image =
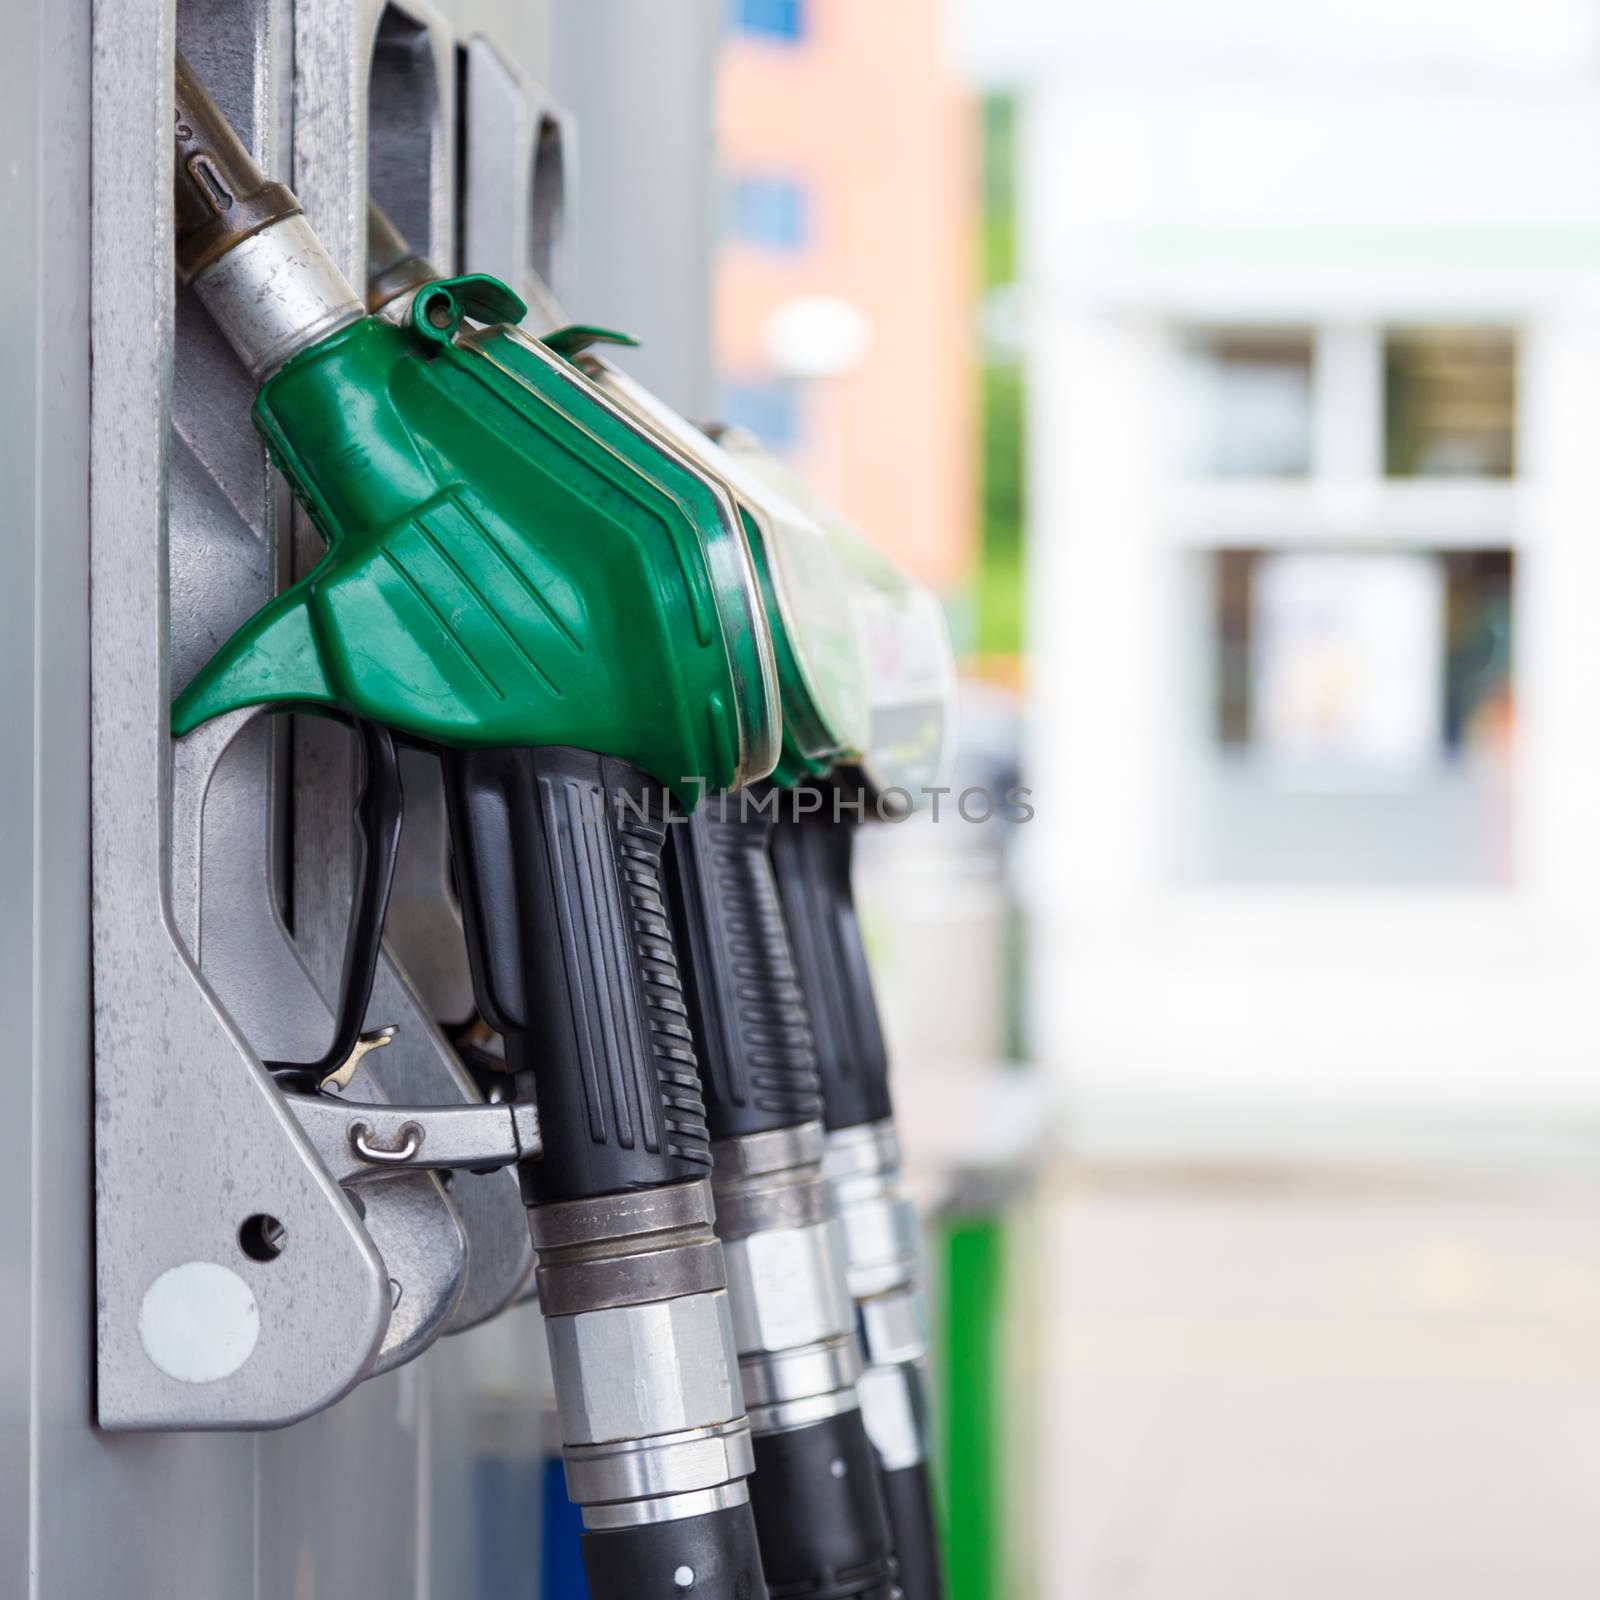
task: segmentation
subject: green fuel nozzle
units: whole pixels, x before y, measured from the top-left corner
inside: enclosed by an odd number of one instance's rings
[[[473,275],[426,281],[390,246],[383,317],[366,314],[284,189],[261,178],[184,62],[178,63],[179,214],[181,268],[260,384],[252,414],[258,433],[328,547],[317,567],[240,628],[175,700],[171,725],[178,736],[227,711],[254,705],[343,715],[363,732],[368,785],[395,786],[394,740],[430,747],[442,757],[455,871],[480,1011],[505,1040],[510,1097],[537,1100],[543,1153],[522,1166],[571,1496],[583,1508],[585,1561],[594,1600],[624,1600],[687,1569],[702,1600],[766,1600],[747,1488],[751,1450],[709,1188],[708,1131],[661,874],[670,804],[763,777],[777,760],[780,729],[772,640],[733,500],[690,456],[636,424],[558,350],[518,330],[523,302],[496,279]],[[374,961],[400,808],[364,805],[383,837],[352,914]],[[365,1007],[360,983],[345,983],[340,1017]]]
[[[724,497],[687,461],[644,437],[561,357],[512,326],[523,304],[495,279],[468,277],[434,282],[414,297],[403,327],[363,315],[299,350],[262,385],[253,410],[258,432],[329,546],[323,562],[233,636],[174,704],[176,733],[243,704],[325,706],[383,724],[402,736],[451,748],[572,745],[625,759],[691,799],[698,784],[729,789],[769,771],[778,750],[770,646],[756,585]],[[230,334],[246,320],[232,296]]]
[[[770,641],[753,572],[724,494],[680,454],[643,435],[558,354],[514,327],[526,308],[506,286],[480,275],[438,281],[378,213],[371,238],[380,264],[378,303],[412,290],[399,326],[369,316],[306,222],[291,191],[265,179],[181,56],[176,75],[178,266],[262,385],[253,410],[256,427],[329,546],[322,564],[238,631],[176,701],[176,733],[244,704],[323,706],[384,725],[401,736],[450,747],[571,745],[627,760],[691,799],[698,786],[732,787],[769,771],[777,755],[778,719]]]

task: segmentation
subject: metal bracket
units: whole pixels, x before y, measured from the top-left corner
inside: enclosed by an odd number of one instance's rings
[[[172,234],[171,75],[156,72],[128,99],[96,101],[96,132],[125,153],[117,183],[96,189],[93,283],[94,370],[91,483],[96,1130],[97,1412],[102,1427],[125,1429],[270,1427],[328,1407],[370,1371],[393,1321],[389,1271],[351,1203],[326,1173],[178,924],[185,917],[198,939],[202,886],[196,878],[175,887],[169,843],[175,833],[173,757],[167,727],[172,686],[214,637],[271,591],[277,510],[262,452],[248,430],[248,386],[193,305],[174,307],[171,275],[151,255],[151,243]],[[266,786],[245,778],[270,752],[261,724],[237,741],[208,819],[218,840],[233,824],[264,885],[270,825]],[[202,63],[251,144],[276,164],[274,96],[248,52],[230,59],[220,52]],[[203,807],[196,801],[186,839],[198,868]],[[214,902],[217,952],[228,948],[226,902]]]

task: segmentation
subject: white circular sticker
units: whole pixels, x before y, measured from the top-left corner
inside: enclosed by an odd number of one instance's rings
[[[167,1270],[152,1283],[142,1299],[137,1327],[146,1354],[163,1373],[184,1382],[198,1384],[215,1382],[236,1372],[252,1354],[259,1336],[259,1309],[249,1285],[234,1271],[213,1262],[191,1261]]]

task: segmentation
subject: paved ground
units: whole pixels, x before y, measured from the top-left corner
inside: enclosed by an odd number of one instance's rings
[[[1041,1229],[1039,1384],[1044,1481],[1038,1590],[1044,1600],[1593,1600],[1600,1595],[1600,1178],[1197,1171],[1185,1174],[1118,1171],[1061,1174],[1048,1184]]]

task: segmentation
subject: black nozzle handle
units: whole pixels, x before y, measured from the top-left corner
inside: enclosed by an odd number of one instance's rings
[[[928,1467],[926,1461],[881,1474],[881,1483],[898,1566],[897,1582],[905,1600],[944,1600],[945,1591],[940,1556],[940,1547]]]
[[[769,855],[772,820],[768,805],[782,798],[775,792],[747,792],[704,799],[693,813],[673,820],[668,881],[711,1138],[719,1140],[801,1125],[821,1118],[822,1104],[815,1051]]]
[[[581,1544],[590,1600],[736,1600],[768,1600],[750,1505],[741,1504],[688,1517],[622,1529],[583,1532]]]
[[[895,1567],[877,1462],[858,1409],[853,1408],[818,1422],[753,1437],[755,1471],[749,1482],[764,1570],[773,1600],[891,1600]]]
[[[524,1085],[530,1082],[539,1106],[545,1155],[523,1169],[530,1203],[575,1199],[702,1178],[711,1160],[697,1066],[662,889],[661,864],[670,801],[663,786],[629,763],[568,747],[446,750],[443,762],[455,864],[477,999],[486,1020],[505,1037],[507,1068]]]
[[[835,807],[835,791],[825,785],[786,796],[772,833],[772,856],[777,884],[815,1041],[827,1129],[832,1130],[883,1121],[892,1115],[887,1052],[853,894],[851,870],[855,824],[847,807]]]

